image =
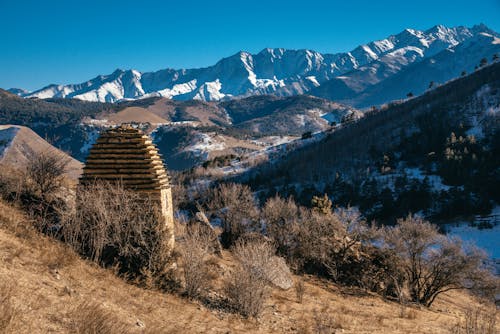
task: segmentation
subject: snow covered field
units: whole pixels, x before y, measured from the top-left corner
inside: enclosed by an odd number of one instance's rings
[[[496,268],[497,274],[500,274],[500,206],[496,206],[492,211],[490,215],[486,217],[477,216],[475,222],[485,222],[490,223],[494,227],[481,229],[471,226],[470,222],[462,221],[458,221],[455,223],[447,224],[445,227],[448,235],[454,235],[459,236],[462,240],[470,242],[485,250],[492,259]]]

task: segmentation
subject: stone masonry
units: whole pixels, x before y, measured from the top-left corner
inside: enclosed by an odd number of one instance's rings
[[[110,129],[102,133],[90,151],[79,184],[84,185],[97,180],[112,182],[121,182],[125,189],[139,193],[160,205],[166,228],[171,235],[170,242],[173,250],[174,240],[174,229],[172,195],[169,177],[157,149],[152,142],[151,138],[138,129],[134,128],[129,125],[123,125]]]

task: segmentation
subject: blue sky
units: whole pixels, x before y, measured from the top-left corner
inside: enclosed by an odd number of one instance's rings
[[[100,74],[108,74],[117,68],[149,71],[164,68],[187,68],[208,66],[241,50],[255,53],[266,47],[305,48],[331,53],[347,51],[361,44],[397,33],[408,27],[424,30],[438,24],[450,26],[484,23],[496,31],[500,31],[500,0],[462,1],[391,1],[351,1],[297,1],[259,0],[163,1],[143,0],[101,1],[40,0],[34,1],[0,0],[0,27],[2,34],[0,53],[0,88],[20,87],[32,90],[53,83],[63,84],[83,82]]]

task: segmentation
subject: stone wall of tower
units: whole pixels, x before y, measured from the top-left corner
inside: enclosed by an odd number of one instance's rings
[[[172,196],[169,178],[160,155],[149,137],[140,130],[127,125],[123,125],[103,132],[92,147],[87,158],[80,181],[81,186],[97,180],[112,182],[121,182],[125,189],[136,192],[157,203],[161,209],[167,233],[171,235],[170,241],[172,250],[174,245],[174,229]]]

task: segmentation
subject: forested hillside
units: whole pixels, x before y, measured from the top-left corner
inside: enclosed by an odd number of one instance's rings
[[[286,196],[293,196],[306,204],[314,194],[328,193],[337,205],[357,205],[368,218],[389,222],[410,212],[421,212],[434,218],[447,218],[475,213],[487,213],[500,199],[500,90],[500,63],[496,63],[431,90],[419,97],[409,99],[403,103],[394,103],[380,110],[374,109],[359,120],[332,133],[322,141],[293,152],[281,161],[273,161],[249,172],[243,177],[257,190],[261,190],[262,197],[271,196],[276,192]]]

